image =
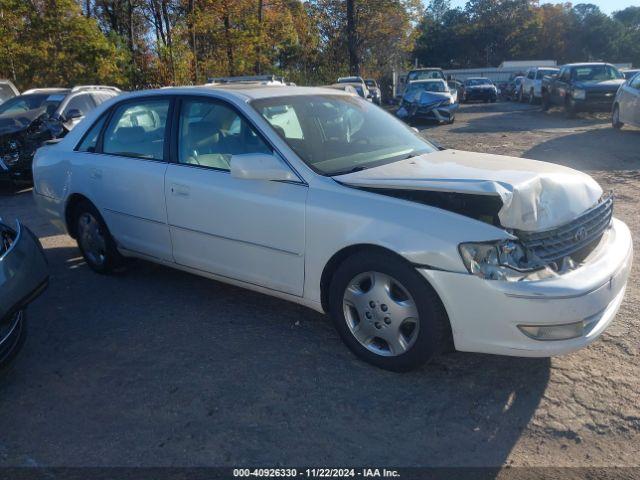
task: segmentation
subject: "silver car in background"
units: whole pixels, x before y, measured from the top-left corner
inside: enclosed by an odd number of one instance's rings
[[[625,124],[633,125],[640,128],[640,73],[637,73],[635,76],[625,82],[618,90],[613,104],[611,121],[614,128],[619,129]]]

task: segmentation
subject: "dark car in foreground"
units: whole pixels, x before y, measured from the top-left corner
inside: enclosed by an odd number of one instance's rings
[[[620,86],[625,83],[625,76],[612,64],[597,62],[599,63],[581,63],[569,64],[562,66],[558,74],[544,77],[542,85],[542,100],[543,110],[547,110],[553,106],[563,107],[567,117],[572,117],[579,112],[586,112],[611,111],[616,94]]]
[[[19,183],[29,183],[31,179],[31,165],[35,151],[47,141],[63,137],[79,123],[87,113],[103,102],[119,94],[120,90],[114,87],[102,86],[80,86],[69,89],[57,88],[35,89],[29,90],[20,95],[10,99],[0,105],[0,180],[12,187]]]
[[[466,79],[463,84],[462,91],[462,96],[460,100],[463,103],[474,101],[495,102],[497,99],[497,89],[490,79],[482,77],[472,77]]]
[[[40,242],[30,230],[18,222],[14,229],[0,220],[0,369],[4,369],[12,358],[17,354],[24,341],[26,332],[26,311],[27,305],[43,292],[47,285],[49,276],[47,262]]]

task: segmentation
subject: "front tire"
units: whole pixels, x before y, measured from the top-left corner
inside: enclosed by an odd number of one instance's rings
[[[350,257],[335,271],[330,285],[329,300],[330,312],[334,323],[343,341],[362,360],[384,369],[395,371],[408,371],[425,363],[449,346],[451,336],[448,318],[438,295],[422,276],[408,263],[391,254],[373,250],[365,250]]]
[[[116,244],[98,210],[90,202],[82,202],[75,207],[75,233],[78,245],[85,260],[89,267],[98,274],[107,274],[111,273],[122,266],[124,259],[117,249]]]
[[[620,121],[619,109],[619,105],[617,104],[616,104],[613,109],[612,116],[612,127],[619,130],[623,127],[624,123]]]

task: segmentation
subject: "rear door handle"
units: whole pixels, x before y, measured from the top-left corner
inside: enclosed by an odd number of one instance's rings
[[[188,186],[179,184],[172,184],[170,188],[171,190],[172,195],[179,196],[188,197],[190,194],[190,190]]]
[[[98,180],[102,178],[102,170],[96,168],[92,168],[90,171],[90,178]]]

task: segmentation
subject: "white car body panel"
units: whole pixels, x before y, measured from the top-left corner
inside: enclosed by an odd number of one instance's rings
[[[348,249],[369,245],[391,250],[410,262],[440,296],[451,322],[455,346],[461,350],[524,356],[545,356],[569,352],[590,343],[606,328],[620,305],[633,256],[629,228],[616,219],[584,265],[549,280],[514,282],[486,280],[468,273],[458,251],[458,244],[515,238],[508,230],[438,208],[364,190],[357,187],[428,189],[498,195],[511,202],[503,217],[517,226],[538,230],[570,220],[596,203],[602,189],[589,176],[561,166],[534,161],[455,151],[437,152],[333,178],[316,174],[248,103],[251,99],[322,92],[333,95],[349,95],[338,91],[284,86],[252,88],[180,88],[124,95],[99,107],[61,141],[38,150],[34,160],[34,198],[42,213],[61,229],[66,229],[66,208],[73,195],[83,195],[97,206],[123,253],[282,298],[322,311],[326,310],[323,274],[331,259]],[[170,163],[132,159],[73,151],[83,135],[104,110],[122,99],[147,95],[200,95],[226,100],[251,120],[257,130],[268,139],[299,181],[289,182],[238,179],[226,172]],[[534,323],[565,323],[600,314],[597,329],[578,339],[549,342],[531,340],[516,328],[518,317]],[[525,205],[541,212],[535,219],[523,214]]]

